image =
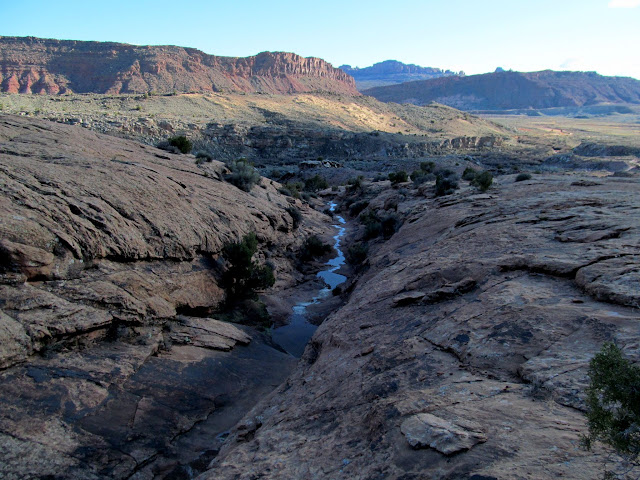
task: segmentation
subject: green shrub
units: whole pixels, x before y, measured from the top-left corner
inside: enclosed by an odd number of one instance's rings
[[[605,343],[591,361],[589,367],[590,384],[587,390],[587,414],[589,433],[583,440],[586,447],[590,449],[594,441],[598,440],[614,448],[615,452],[638,467],[640,456],[640,367],[623,356],[621,350],[615,345],[611,343]]]
[[[533,177],[532,176],[530,173],[521,173],[519,174],[518,174],[515,180],[515,182],[519,182],[529,180]]]
[[[382,224],[381,220],[378,215],[371,211],[360,215],[359,219],[361,223],[365,226],[364,239],[366,240],[378,237],[382,234]]]
[[[369,201],[365,200],[361,200],[354,203],[349,207],[349,212],[350,216],[355,217],[359,215],[369,204]]]
[[[302,220],[302,215],[298,209],[293,206],[289,206],[285,208],[285,209],[292,219],[292,225],[294,230],[298,228]]]
[[[408,181],[408,176],[406,172],[402,170],[399,171],[390,173],[389,173],[388,177],[392,184],[394,185]]]
[[[426,171],[422,169],[418,169],[411,173],[411,178],[415,186],[420,185],[428,181],[435,179],[435,175],[431,172]]]
[[[305,180],[304,185],[304,191],[311,192],[316,192],[325,189],[329,187],[327,180],[323,177],[317,174],[315,176]]]
[[[302,197],[301,193],[304,186],[303,182],[286,182],[282,187],[277,190],[284,195],[299,199]]]
[[[398,230],[402,223],[396,214],[390,214],[382,217],[371,211],[362,214],[359,218],[360,222],[365,226],[365,230],[363,239],[366,240],[373,239],[382,236],[386,239],[389,239]]]
[[[457,175],[452,171],[447,169],[435,172],[436,176],[435,193],[435,197],[447,195],[453,194],[455,190],[459,188]]]
[[[473,181],[475,178],[478,172],[474,169],[470,167],[466,167],[462,175],[462,179],[468,181]]]
[[[353,178],[347,181],[347,191],[352,193],[360,191],[364,190],[363,189],[362,180],[365,178],[362,176],[358,176],[357,178]]]
[[[235,303],[242,300],[257,298],[257,290],[271,287],[275,282],[272,268],[268,265],[260,266],[252,259],[257,251],[258,242],[255,233],[249,233],[239,242],[232,242],[225,244],[222,250],[222,255],[228,264],[223,274],[221,284],[226,290],[228,303]]]
[[[350,246],[347,250],[345,257],[348,262],[353,265],[359,265],[363,263],[366,259],[368,254],[368,245],[362,242],[358,242]]]
[[[323,242],[316,236],[314,235],[307,238],[304,243],[301,249],[300,254],[300,258],[304,260],[309,260],[315,258],[320,257],[331,252],[333,247]]]
[[[200,165],[201,164],[208,162],[212,162],[213,161],[213,157],[209,154],[207,152],[199,151],[196,154],[196,164]]]
[[[420,169],[425,172],[428,173],[433,173],[435,169],[435,163],[432,161],[428,161],[424,162],[420,162]]]
[[[260,176],[252,164],[245,159],[241,158],[227,163],[227,166],[232,173],[225,175],[225,180],[242,190],[249,193],[253,187],[260,181]]]
[[[490,187],[493,181],[493,176],[490,172],[486,170],[476,174],[474,179],[471,182],[471,184],[483,192],[487,191]]]
[[[193,146],[191,141],[184,135],[179,135],[181,136],[176,136],[169,138],[168,143],[172,146],[178,148],[179,151],[184,154],[191,152]]]

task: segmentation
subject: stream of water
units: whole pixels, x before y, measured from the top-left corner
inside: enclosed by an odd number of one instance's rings
[[[344,235],[346,228],[344,227],[345,221],[343,217],[335,215],[339,223],[332,226],[337,229],[337,234],[333,237],[334,241],[333,247],[338,255],[325,264],[330,267],[316,274],[325,284],[310,301],[297,303],[293,308],[288,324],[273,331],[272,335],[273,341],[279,345],[290,354],[296,357],[301,357],[309,340],[318,327],[310,323],[307,318],[307,307],[318,303],[329,296],[334,288],[346,281],[346,276],[335,273],[345,262],[345,257],[340,247],[341,239]],[[332,202],[329,205],[330,212],[334,211],[336,204]]]

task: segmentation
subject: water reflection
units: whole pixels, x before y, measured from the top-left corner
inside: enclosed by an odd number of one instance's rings
[[[273,340],[290,354],[296,357],[300,357],[304,351],[307,343],[317,328],[317,326],[310,324],[307,319],[307,306],[318,303],[329,296],[334,288],[346,281],[346,276],[335,273],[345,262],[345,257],[339,245],[346,229],[343,225],[346,223],[343,217],[335,215],[339,223],[332,226],[337,229],[337,233],[334,237],[334,246],[337,256],[327,262],[328,269],[321,271],[316,275],[324,281],[325,285],[311,301],[296,304],[289,318],[289,324],[274,330],[272,334]],[[329,211],[334,212],[337,205],[331,201],[329,205]]]

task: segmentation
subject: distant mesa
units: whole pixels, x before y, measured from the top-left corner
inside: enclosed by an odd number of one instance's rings
[[[405,82],[438,78],[447,76],[464,75],[464,72],[457,72],[431,67],[423,67],[413,64],[407,64],[394,60],[386,60],[364,68],[352,67],[349,65],[343,65],[339,67],[343,71],[352,76],[355,80],[357,88],[361,91],[372,87],[399,84]]]
[[[265,52],[245,58],[208,55],[196,49],[171,46],[138,46],[118,43],[59,40],[30,37],[0,37],[0,92],[35,94],[91,93],[108,94],[155,92],[161,94],[180,92],[238,92],[283,94],[319,91],[352,95],[359,95],[352,77],[321,59],[312,57],[305,58],[293,53],[277,52]]]
[[[640,104],[640,80],[626,77],[613,77],[601,76],[594,72],[543,71],[526,73],[498,70],[494,73],[466,76],[450,76],[422,81],[415,81],[363,90],[364,94],[372,96],[381,101],[425,105],[435,102],[468,111],[484,111],[522,109],[545,109],[565,107],[589,107],[598,105],[625,104]]]

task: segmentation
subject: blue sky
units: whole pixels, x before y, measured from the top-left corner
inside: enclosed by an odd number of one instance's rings
[[[523,71],[532,71],[545,69],[594,70],[601,74],[640,77],[640,0],[421,0],[370,1],[326,0],[315,5],[302,1],[211,0],[207,1],[71,1],[59,2],[31,0],[27,2],[0,2],[0,35],[123,42],[144,45],[166,44],[193,47],[214,55],[245,56],[265,51],[292,51],[301,55],[320,57],[337,66],[345,63],[362,67],[388,59],[465,72],[471,74],[492,71],[498,66]]]

